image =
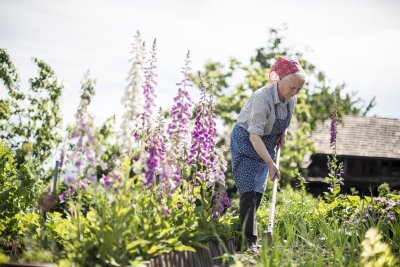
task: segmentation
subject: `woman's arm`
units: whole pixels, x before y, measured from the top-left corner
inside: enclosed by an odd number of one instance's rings
[[[280,178],[280,174],[279,170],[271,158],[260,136],[256,134],[252,133],[250,133],[250,140],[258,155],[265,161],[269,168],[269,173],[272,178],[276,175],[278,176],[278,180]]]

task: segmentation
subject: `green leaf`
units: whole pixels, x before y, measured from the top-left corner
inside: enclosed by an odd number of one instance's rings
[[[335,187],[333,191],[333,194],[336,195],[341,191],[341,187],[338,185],[336,186]]]
[[[336,201],[332,202],[330,205],[329,203],[329,208],[331,209],[335,209],[338,205],[339,207],[340,202],[339,201]]]
[[[130,207],[126,207],[126,208],[119,209],[117,213],[117,215],[118,217],[123,216],[124,216],[129,212],[131,208]]]
[[[358,196],[347,196],[348,199],[352,202],[359,202],[360,201],[360,197]]]
[[[178,242],[179,238],[179,236],[176,236],[176,237],[168,239],[169,240],[163,241],[170,245],[172,245]]]
[[[390,199],[395,200],[400,200],[400,195],[398,195],[390,193],[386,196]]]
[[[144,245],[146,245],[152,242],[149,242],[151,241],[140,239],[142,240],[137,240],[133,241],[126,245],[126,250],[130,251],[131,250],[136,247],[141,246],[139,247],[144,247]]]
[[[196,250],[192,247],[188,246],[181,244],[183,245],[174,246],[174,250],[179,251],[189,251],[196,252]]]
[[[395,209],[394,207],[394,211],[398,214],[400,214],[400,207],[396,207]]]
[[[165,246],[163,245],[157,244],[153,244],[147,252],[149,255],[153,254],[158,251],[162,249]]]
[[[171,230],[172,229],[169,228],[161,230],[159,234],[157,236],[158,239],[160,239],[166,234],[170,232]]]
[[[364,196],[364,199],[368,202],[366,203],[370,203],[372,200],[372,198],[367,196]]]

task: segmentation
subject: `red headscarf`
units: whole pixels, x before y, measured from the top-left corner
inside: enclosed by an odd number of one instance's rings
[[[293,74],[300,71],[304,73],[304,71],[299,62],[297,59],[288,59],[281,57],[279,57],[270,69],[269,76],[270,81],[273,82],[277,81],[288,75]]]

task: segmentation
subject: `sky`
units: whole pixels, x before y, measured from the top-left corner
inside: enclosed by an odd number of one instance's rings
[[[187,51],[191,50],[192,70],[200,70],[208,60],[227,62],[232,56],[246,63],[255,50],[266,45],[268,38],[268,28],[287,26],[285,45],[304,52],[305,58],[322,70],[333,84],[346,84],[346,92],[353,92],[366,101],[375,96],[377,104],[368,115],[400,119],[400,66],[400,1],[392,0],[371,1],[343,0],[305,1],[287,0],[272,1],[252,0],[241,1],[233,0],[174,0],[164,1],[148,0],[144,1],[68,0],[0,0],[0,47],[7,49],[19,72],[23,86],[37,71],[31,60],[32,56],[43,59],[54,69],[58,78],[64,85],[61,107],[65,124],[73,122],[73,117],[79,101],[81,79],[86,71],[90,69],[91,77],[96,79],[96,94],[89,110],[95,115],[96,125],[115,113],[119,119],[123,111],[121,100],[127,83],[131,45],[138,29],[148,48],[157,37],[157,105],[169,108],[178,89],[175,84],[182,79],[180,71]],[[190,93],[194,99],[198,99],[198,92],[194,89]]]

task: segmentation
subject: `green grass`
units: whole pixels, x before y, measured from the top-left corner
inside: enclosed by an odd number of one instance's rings
[[[371,227],[377,227],[383,235],[383,242],[387,243],[398,257],[399,242],[398,235],[392,235],[399,232],[400,223],[399,218],[394,222],[388,223],[376,222],[372,220],[365,223],[361,221],[349,223],[347,218],[342,217],[341,213],[333,211],[327,214],[319,212],[319,203],[324,200],[315,198],[303,191],[296,191],[288,187],[278,192],[276,208],[273,242],[272,249],[266,243],[266,237],[262,239],[263,244],[260,255],[255,259],[258,261],[257,266],[360,266],[362,246],[366,231]],[[266,193],[257,215],[259,236],[263,236],[262,232],[267,229],[269,214],[269,201],[270,195]],[[244,266],[253,265],[254,258],[250,253],[238,254],[237,260],[241,260]]]

